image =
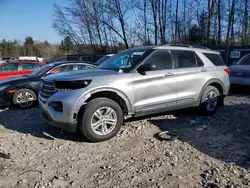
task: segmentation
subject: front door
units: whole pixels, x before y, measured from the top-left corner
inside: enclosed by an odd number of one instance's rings
[[[133,75],[134,91],[134,108],[136,113],[138,112],[155,111],[168,108],[175,108],[177,100],[177,81],[176,70],[174,69],[174,65],[172,55],[170,50],[165,50],[161,49],[154,52],[142,63],[142,66],[147,64],[151,64],[156,67],[152,70],[143,72],[139,71],[140,67],[138,69]]]

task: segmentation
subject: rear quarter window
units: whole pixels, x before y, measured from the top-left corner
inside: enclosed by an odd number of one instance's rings
[[[206,53],[202,53],[216,66],[225,66],[224,60],[223,59],[220,54],[216,54]]]

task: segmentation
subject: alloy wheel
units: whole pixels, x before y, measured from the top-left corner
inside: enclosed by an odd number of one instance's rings
[[[91,118],[91,127],[94,132],[98,135],[102,135],[103,136],[108,134],[113,131],[117,124],[117,115],[115,111],[112,108],[108,107],[104,107],[97,109],[93,114]]]
[[[33,104],[34,98],[32,94],[26,91],[24,92],[20,92],[22,93],[18,94],[17,98],[17,102],[19,106],[25,108],[29,107]]]

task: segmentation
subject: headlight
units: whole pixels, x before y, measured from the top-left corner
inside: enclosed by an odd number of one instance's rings
[[[56,81],[54,82],[55,88],[59,91],[71,90],[83,88],[87,86],[91,83],[91,80],[85,80],[81,81]]]

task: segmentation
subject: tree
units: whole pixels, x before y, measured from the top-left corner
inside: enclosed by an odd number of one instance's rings
[[[210,35],[212,22],[214,12],[214,8],[215,0],[208,0],[208,19],[207,34],[207,43],[209,44],[210,39]]]
[[[242,44],[245,45],[246,45],[247,41],[248,43],[247,38],[248,33],[249,27],[248,29],[249,17],[248,11],[249,7],[249,2],[248,0],[244,0],[244,14],[243,18],[242,33]]]
[[[178,42],[178,37],[177,39],[178,35],[178,14],[179,4],[179,0],[176,0],[176,5],[175,20],[175,39],[174,39],[176,44],[177,40]]]
[[[112,15],[113,19],[115,19],[119,24],[122,31],[121,34],[117,28],[119,27],[114,27],[114,25],[107,20],[103,20],[103,23],[107,26],[119,36],[124,42],[127,49],[129,48],[128,43],[126,31],[125,27],[126,23],[126,16],[128,13],[128,4],[126,4],[126,0],[108,0],[108,4],[105,6],[104,6],[108,14]]]
[[[229,11],[228,22],[227,29],[226,40],[226,44],[231,45],[233,38],[234,32],[233,34],[234,30],[233,32],[234,23],[234,19],[235,5],[235,0],[232,0],[232,4],[230,5],[229,3]],[[230,35],[231,32],[231,39],[229,39]]]
[[[221,0],[218,0],[217,4],[218,18],[218,34],[217,38],[218,36],[217,42],[217,46],[220,46],[221,42],[221,30],[222,32],[221,23]]]
[[[203,35],[202,37],[201,29],[198,25],[194,24],[191,28],[189,32],[189,40],[191,44],[200,44],[204,37]]]
[[[65,52],[70,53],[68,52],[73,51],[74,47],[73,43],[70,37],[68,36],[66,36],[61,42],[60,49],[62,52]]]
[[[24,45],[25,49],[25,53],[29,56],[33,56],[34,44],[33,38],[29,36],[30,37],[26,37],[25,40]]]

